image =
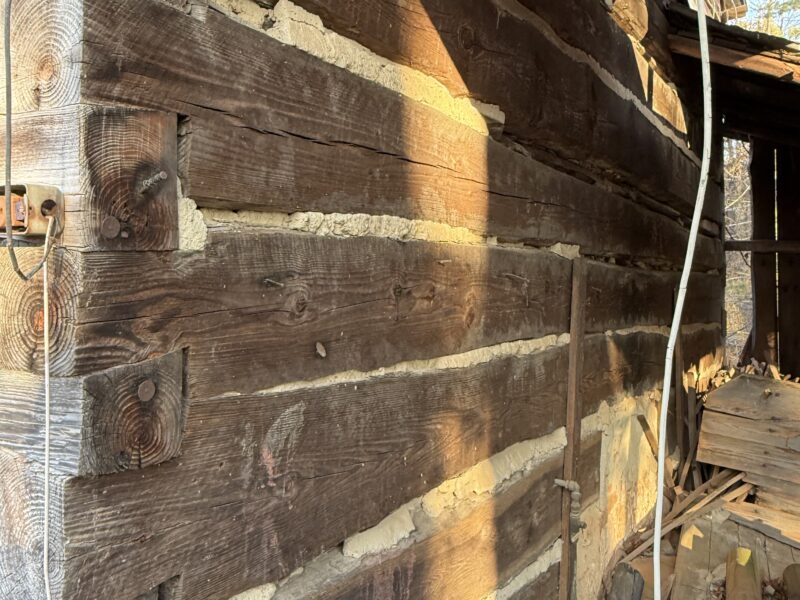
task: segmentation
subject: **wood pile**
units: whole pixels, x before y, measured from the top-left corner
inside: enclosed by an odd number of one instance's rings
[[[668,475],[666,495],[671,504],[663,520],[666,555],[676,557],[662,570],[666,594],[661,597],[709,599],[791,598],[789,588],[800,557],[800,442],[800,386],[773,366],[752,360],[747,366],[718,372],[708,383],[707,390],[699,394],[692,386],[679,391],[678,402],[683,400],[684,426],[690,453],[681,457],[676,480]],[[633,569],[649,580],[643,565],[652,554],[653,530],[647,529],[634,536],[624,547],[624,572],[618,568],[610,578],[619,582],[619,574]],[[697,415],[699,422],[691,423],[688,415]]]

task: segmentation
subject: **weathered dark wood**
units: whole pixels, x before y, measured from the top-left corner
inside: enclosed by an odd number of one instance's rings
[[[231,592],[232,580],[242,590],[280,577],[352,534],[372,526],[392,510],[472,465],[517,442],[537,437],[563,425],[566,393],[567,347],[562,346],[532,355],[498,357],[489,362],[445,371],[401,373],[375,378],[263,395],[233,396],[195,402],[190,410],[181,458],[150,469],[70,482],[67,524],[71,553],[66,570],[101,594],[124,589],[145,591],[181,572],[188,590],[217,590],[218,597]],[[630,334],[620,339],[605,335],[587,336],[585,378],[581,393],[589,400],[584,409],[614,395],[636,392],[642,348],[650,346],[662,354],[666,338],[656,334]],[[550,480],[548,492],[557,536],[560,506]],[[596,372],[610,363],[616,370],[611,377]],[[622,377],[625,359],[634,361],[633,368]],[[204,558],[197,561],[197,543],[202,538]],[[593,485],[584,489],[589,500]],[[643,344],[629,345],[637,337]]]
[[[778,257],[778,296],[779,314],[778,321],[779,343],[779,357],[781,372],[800,375],[800,257],[781,253]],[[800,241],[800,149],[778,147],[776,154],[776,194],[778,233],[778,240]]]
[[[112,253],[63,253],[53,281],[56,289],[52,363],[54,376],[77,375],[189,347],[188,392],[191,397],[260,390],[282,383],[324,376],[348,369],[369,370],[406,360],[430,358],[523,338],[534,338],[567,331],[569,261],[551,253],[529,250],[417,242],[400,243],[382,238],[341,238],[257,230],[238,231],[219,229],[210,235],[206,254]],[[668,323],[671,316],[670,296],[678,274],[617,267],[598,263],[590,265],[587,328],[590,332]],[[36,311],[41,291],[7,277],[9,319],[0,324],[15,341],[0,353],[5,369],[41,369]],[[700,275],[687,304],[687,321],[715,323],[720,291],[717,276]],[[325,349],[325,358],[319,357],[317,343]]]
[[[753,323],[751,337],[751,355],[759,361],[774,365],[778,365],[778,339],[776,269],[776,258],[774,254],[756,253],[751,258],[753,309]],[[754,240],[762,240],[767,247],[772,243],[776,246],[782,242],[773,241],[776,237],[775,224],[776,207],[775,200],[775,148],[773,144],[755,139],[751,144],[750,172],[752,195],[752,235]],[[753,240],[750,244],[749,251],[757,250],[759,245]],[[725,242],[727,251],[729,242]]]
[[[13,181],[55,185],[64,193],[66,214],[63,233],[59,239],[61,245],[82,250],[169,250],[177,248],[177,183],[176,116],[150,111],[77,105],[15,116],[13,131]],[[104,237],[103,223],[117,222],[114,238]],[[167,179],[158,178],[144,191],[143,186],[146,180],[163,173]]]
[[[670,218],[604,189],[601,184],[573,177],[519,153],[436,112],[381,89],[367,91],[382,98],[382,103],[408,115],[407,131],[396,134],[414,138],[415,144],[401,151],[384,152],[358,146],[338,144],[244,127],[233,117],[216,114],[192,118],[187,130],[183,171],[184,192],[201,206],[242,210],[291,212],[306,211],[382,214],[441,222],[505,240],[541,245],[562,242],[580,245],[584,255],[625,257],[680,265],[687,240],[687,229]],[[722,264],[719,240],[700,235],[697,268],[716,269]],[[412,150],[431,145],[443,148],[436,157],[410,160]]]
[[[405,129],[405,123],[415,122],[413,118],[396,119],[378,86],[271,39],[211,9],[205,22],[178,15],[172,9],[153,0],[126,0],[113,6],[99,0],[86,1],[82,96],[86,102],[121,102],[196,116],[222,112],[239,121],[241,126],[286,136],[302,136],[325,143],[356,145],[436,165],[454,158],[452,150],[441,151],[434,145],[420,144]],[[438,1],[436,6],[426,6],[430,19],[418,10],[413,16],[415,43],[404,47],[419,49],[439,62],[440,52],[449,52],[455,64],[466,59],[472,68],[459,74],[474,96],[502,105],[508,115],[506,128],[519,138],[561,151],[572,158],[594,162],[597,169],[616,169],[620,176],[688,213],[698,177],[698,166],[670,140],[662,136],[632,104],[598,80],[589,67],[565,55],[532,24],[484,0],[473,6]],[[358,2],[358,14],[379,18],[381,38],[390,38],[379,16],[386,11],[370,10]],[[240,61],[241,56],[249,56],[248,68],[233,71],[227,66]],[[544,101],[536,115],[530,116],[530,100],[534,96]],[[718,222],[720,206],[711,201],[706,215]],[[482,47],[493,48],[485,61],[470,58]],[[468,30],[473,35],[465,50],[462,38]],[[442,23],[457,24],[460,34]],[[449,78],[455,78],[459,70],[451,68]],[[157,30],[147,26],[155,21],[161,24]],[[520,74],[509,83],[508,73]],[[492,41],[480,39],[491,31]]]
[[[12,453],[30,463],[44,464],[44,378],[39,375],[17,371],[4,371],[0,372],[0,449]],[[51,382],[51,415],[50,424],[51,472],[66,475],[75,475],[79,473],[78,465],[80,461],[83,393],[80,378],[53,378]]]
[[[762,587],[753,551],[748,548],[736,547],[730,551],[727,559],[726,578],[726,598],[732,600],[762,600]]]
[[[765,253],[770,254],[782,253],[791,254],[796,254],[800,253],[800,241],[782,240],[784,241],[772,240],[730,240],[725,242],[724,247],[726,251],[742,251],[753,252],[757,254],[761,254]]]
[[[558,582],[559,564],[554,564],[544,573],[538,577],[532,582],[524,586],[509,597],[509,600],[541,600],[545,598],[555,597],[558,592]]]
[[[581,389],[583,364],[586,347],[584,342],[587,276],[587,267],[585,259],[575,259],[572,264],[572,283],[570,317],[569,365],[567,378],[566,429],[567,444],[564,451],[564,467],[562,479],[568,482],[577,480],[578,461],[581,449],[581,424],[583,415]],[[563,540],[559,576],[559,599],[568,600],[573,588],[572,582],[578,576],[574,571],[576,563],[572,558],[575,551],[571,541],[574,533],[571,527],[570,507],[571,503],[571,492],[566,487],[562,490],[561,509],[561,539]]]
[[[177,250],[178,240],[177,179],[177,116],[163,113],[110,108],[92,110],[86,117],[84,150],[87,185],[92,195],[82,212],[85,249],[122,250]]]
[[[671,323],[673,291],[679,281],[679,273],[634,269],[593,262],[588,266],[586,331],[595,332],[608,330],[610,323],[614,323],[616,329],[637,325],[665,325]],[[722,278],[717,275],[694,274],[690,279],[689,290],[684,315],[684,323],[717,323],[721,321]]]
[[[504,583],[557,539],[560,508],[552,497],[552,480],[561,473],[561,460],[549,462],[515,484],[500,496],[480,505],[469,515],[423,541],[334,587],[321,595],[321,599],[354,600],[397,597],[395,591],[399,585],[407,598],[433,598],[467,600],[478,600]],[[588,447],[582,459],[584,466],[581,483],[586,490],[597,490],[600,443],[595,443]]]
[[[87,399],[84,409],[80,472],[90,474],[105,474],[131,469],[141,469],[164,462],[177,456],[180,451],[187,410],[183,387],[184,364],[182,351],[176,351],[163,357],[131,365],[120,366],[100,374],[87,377],[83,384]]]
[[[714,63],[785,81],[800,80],[800,64],[779,58],[769,53],[757,53],[731,48],[720,44],[712,43],[709,48],[710,61]],[[671,50],[675,53],[696,58],[700,58],[700,49],[698,40],[680,35],[670,35],[669,40]]]
[[[30,463],[17,453],[0,448],[0,600],[13,600],[44,597],[44,587],[42,553],[44,510],[43,494],[44,480],[41,465]],[[50,578],[54,598],[58,598],[63,574],[64,542],[62,531],[62,513],[64,476],[53,474],[51,478],[50,490],[51,498],[50,523]]]

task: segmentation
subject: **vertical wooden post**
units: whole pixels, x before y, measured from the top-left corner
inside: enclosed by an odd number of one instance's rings
[[[567,392],[567,415],[566,420],[567,442],[565,450],[563,480],[568,481],[577,480],[577,464],[580,453],[582,409],[580,394],[580,384],[582,376],[586,294],[586,263],[584,258],[578,258],[573,261],[569,357]],[[566,600],[570,598],[571,583],[575,576],[573,549],[571,544],[570,511],[571,495],[569,490],[562,489],[562,521],[561,525],[562,553],[560,565],[559,590],[559,600]]]
[[[778,309],[778,338],[780,367],[783,372],[794,375],[800,375],[800,256],[787,253],[778,255],[778,282],[779,286]],[[776,155],[776,192],[778,223],[778,240],[800,241],[800,148],[778,147]]]
[[[759,361],[774,365],[778,364],[778,347],[776,269],[776,257],[774,253],[753,253],[751,257],[753,306],[750,355]],[[775,144],[762,140],[754,139],[751,144],[751,153],[750,170],[752,197],[752,238],[759,240],[776,240],[775,221],[776,202],[775,195]]]

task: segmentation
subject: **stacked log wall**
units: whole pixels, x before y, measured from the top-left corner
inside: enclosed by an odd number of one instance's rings
[[[651,418],[698,174],[696,118],[658,39],[638,35],[644,18],[661,22],[651,3],[621,3],[609,14],[601,4],[484,0],[466,4],[437,0],[402,2],[200,0],[20,0],[15,3],[15,56],[14,178],[60,186],[67,200],[64,232],[50,261],[54,397],[52,424],[51,575],[55,597],[226,599],[249,590],[282,598],[482,598],[491,593],[521,598],[552,591],[557,575],[560,497],[552,486],[564,460],[571,275],[576,256],[588,258],[585,359],[580,391],[587,428],[579,471],[590,514],[645,515],[650,497],[612,500],[609,485],[653,485],[647,465],[619,477],[614,463],[643,460],[643,433],[628,426],[642,412]],[[3,261],[0,331],[0,598],[39,597],[41,591],[43,423],[42,281],[22,284]],[[719,237],[721,187],[711,185],[684,323],[686,361],[708,376],[720,361],[723,256]],[[624,456],[598,422],[628,435],[630,456]],[[36,262],[40,249],[23,249],[24,264]],[[604,556],[618,539],[610,535],[598,547]],[[598,516],[587,535],[599,537],[604,523]],[[637,525],[615,520],[617,537]]]

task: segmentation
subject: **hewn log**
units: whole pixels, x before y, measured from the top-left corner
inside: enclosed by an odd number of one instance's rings
[[[12,13],[11,36],[14,69],[12,73],[13,107],[14,114],[68,106],[78,103],[80,96],[80,85],[83,0],[14,0]],[[5,72],[0,74],[0,88],[5,89]],[[4,43],[0,38],[0,53],[4,53]],[[0,5],[5,12],[5,0]]]
[[[321,594],[320,599],[355,600],[367,597],[368,592],[379,597],[396,597],[392,592],[400,585],[408,598],[436,597],[445,600],[478,600],[506,582],[558,538],[559,504],[553,501],[552,482],[561,472],[560,460],[550,461],[494,499],[483,503],[467,516],[429,538],[390,558]],[[582,457],[581,488],[587,492],[587,500],[597,493],[599,481],[599,443],[596,437]]]
[[[130,469],[139,469],[164,462],[179,455],[187,411],[183,390],[183,355],[180,351],[162,357],[131,365],[125,365],[84,377],[51,379],[51,409],[50,428],[51,472],[71,476],[92,476]],[[16,371],[0,371],[0,448],[13,452],[31,462],[44,464],[44,381],[42,376]]]
[[[67,530],[72,560],[66,567],[74,581],[90,582],[98,595],[124,589],[145,591],[182,572],[187,589],[217,590],[218,596],[234,592],[225,585],[245,589],[280,577],[346,537],[371,526],[397,507],[476,463],[517,442],[538,437],[563,425],[566,387],[566,346],[562,346],[531,355],[507,356],[460,368],[395,374],[269,394],[205,399],[192,404],[180,459],[146,470],[70,482]],[[585,410],[617,395],[641,393],[639,385],[658,385],[655,371],[651,382],[643,380],[638,366],[648,347],[663,355],[665,336],[650,333],[621,336],[588,336],[584,384]],[[551,524],[557,532],[560,509],[549,486],[548,497],[557,515]]]
[[[13,181],[54,184],[65,194],[64,232],[60,239],[62,245],[83,250],[171,250],[177,248],[177,116],[151,111],[79,105],[15,116],[12,133],[13,151],[12,155]],[[4,157],[0,157],[0,166],[4,165]],[[4,139],[5,133],[0,131],[0,139]]]
[[[164,462],[179,455],[187,411],[183,387],[184,364],[182,351],[176,351],[163,357],[131,365],[124,365],[99,374],[88,376],[82,384],[87,398],[83,410],[82,440],[80,473],[97,475],[132,469],[141,469]]]
[[[680,265],[688,236],[685,227],[674,220],[609,191],[598,182],[588,182],[531,159],[434,111],[408,102],[401,97],[381,90],[370,90],[398,112],[410,114],[403,134],[423,146],[441,144],[442,152],[437,159],[408,160],[409,153],[386,152],[345,144],[320,143],[317,139],[281,135],[240,126],[234,118],[217,114],[192,118],[186,129],[182,178],[185,193],[201,206],[256,211],[384,214],[445,223],[506,240],[541,245],[562,242],[580,245],[582,253],[595,256],[615,256]],[[721,265],[720,242],[702,234],[699,239],[697,268],[716,269]],[[447,161],[457,155],[458,163]]]
[[[388,91],[261,34],[212,10],[204,23],[184,16],[154,0],[125,0],[111,6],[99,0],[86,1],[82,95],[86,102],[121,102],[196,116],[221,112],[239,121],[241,126],[284,136],[302,136],[325,143],[353,145],[405,156],[415,161],[441,165],[443,158],[454,162],[453,150],[420,143],[405,131],[406,123],[413,123],[417,112],[411,102],[406,103],[409,111],[401,120],[383,100]],[[436,56],[443,44],[456,64],[464,58],[473,68],[460,74],[473,95],[501,105],[508,115],[507,129],[517,137],[563,152],[572,158],[594,162],[598,170],[614,169],[622,178],[688,213],[698,175],[698,166],[646,119],[635,107],[597,79],[589,67],[570,58],[527,21],[484,0],[474,6],[440,1],[436,7],[426,6],[431,19],[460,24],[458,34],[447,25],[435,30],[426,16],[427,26],[415,29],[415,40],[445,38],[432,46],[420,42],[406,46],[422,48],[425,55]],[[227,66],[243,56],[252,57],[246,68],[232,71]],[[719,206],[711,201],[706,215],[719,222]],[[543,100],[537,112],[531,116],[531,96]],[[491,48],[479,61],[471,57],[482,47]],[[375,15],[359,2],[359,14]],[[474,40],[463,45],[467,30]],[[507,73],[519,74],[509,83]],[[161,25],[156,29],[148,26],[155,21]],[[481,39],[491,31],[491,41]],[[499,90],[505,97],[493,97]]]
[[[18,600],[24,598],[43,598],[45,593],[43,560],[44,482],[42,466],[37,463],[30,463],[16,453],[0,448],[0,600]],[[53,474],[51,478],[50,491],[50,559],[49,563],[50,583],[54,598],[60,597],[65,549],[62,525],[63,488],[65,477]]]

